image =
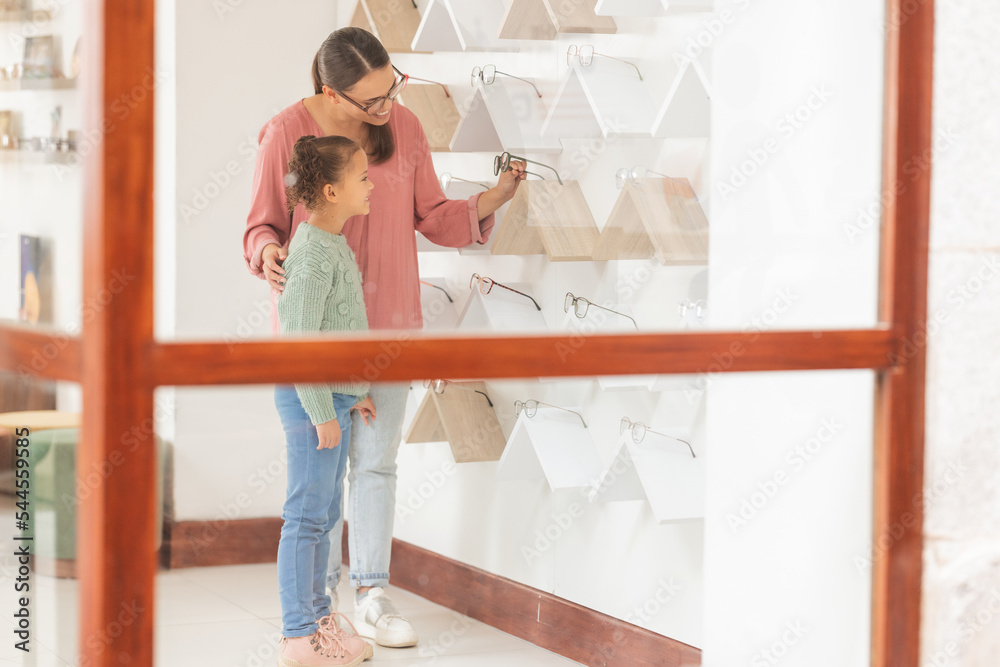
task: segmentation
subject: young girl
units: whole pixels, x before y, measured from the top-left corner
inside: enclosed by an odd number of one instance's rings
[[[275,401],[286,435],[287,459],[287,490],[278,555],[279,593],[282,607],[283,635],[279,664],[288,667],[322,667],[334,665],[357,665],[374,653],[371,646],[358,637],[340,629],[325,586],[330,546],[330,531],[340,520],[342,489],[350,439],[351,411],[357,410],[366,424],[376,416],[367,383],[326,383],[276,386]],[[339,136],[304,136],[296,142],[289,162],[286,195],[290,212],[302,201],[310,215],[292,239],[284,264],[285,284],[277,305],[282,335],[309,334],[327,331],[360,331],[368,328],[358,265],[341,232],[348,218],[369,213],[368,195],[374,186],[367,178],[367,156],[352,140]]]

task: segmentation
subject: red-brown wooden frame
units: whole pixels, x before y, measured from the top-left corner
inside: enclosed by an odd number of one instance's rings
[[[124,653],[136,667],[153,666],[153,600],[156,565],[154,522],[155,456],[152,435],[154,390],[156,386],[334,380],[365,372],[365,361],[392,352],[392,362],[378,379],[412,379],[426,377],[522,377],[641,373],[696,373],[853,368],[878,370],[876,404],[874,537],[907,514],[910,527],[873,565],[872,665],[876,667],[918,667],[922,557],[922,510],[912,502],[923,486],[925,351],[917,342],[926,322],[930,171],[920,172],[884,210],[880,291],[882,327],[869,330],[602,336],[586,340],[564,337],[472,339],[380,336],[326,341],[239,343],[163,343],[153,336],[153,204],[154,107],[151,92],[108,132],[86,161],[84,295],[98,294],[111,280],[122,265],[136,278],[85,323],[81,337],[9,325],[0,326],[0,369],[83,383],[84,393],[83,429],[77,468],[79,475],[123,452],[124,462],[80,504],[78,556],[81,608],[80,660],[94,667],[112,667]],[[883,176],[888,189],[912,157],[931,153],[934,1],[888,0]],[[152,0],[108,0],[86,4],[85,32],[87,39],[85,109],[89,127],[99,127],[114,103],[154,71],[154,5]],[[108,645],[92,641],[118,620],[123,608],[141,610]],[[34,369],[37,351],[57,349],[58,353]],[[561,361],[558,350],[574,349]]]

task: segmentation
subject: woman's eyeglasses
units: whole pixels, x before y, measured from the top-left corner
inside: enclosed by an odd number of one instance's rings
[[[617,189],[622,189],[626,182],[631,182],[635,186],[641,185],[646,178],[651,174],[668,178],[672,178],[658,172],[652,171],[644,167],[636,167],[630,168],[621,168],[616,173],[616,185]]]
[[[482,81],[484,85],[490,85],[494,83],[497,74],[499,74],[513,78],[529,84],[533,87],[538,97],[543,97],[535,84],[526,79],[502,72],[497,70],[495,66],[491,64],[482,67],[478,66],[474,67],[471,74],[472,86],[477,78]]]
[[[490,278],[481,276],[477,273],[473,273],[470,282],[470,289],[475,289],[478,283],[479,291],[484,295],[489,294],[493,287],[497,286],[525,297],[532,301],[538,311],[542,310],[533,297],[524,293],[499,283]]]
[[[420,284],[432,287],[444,292],[449,302],[454,303],[452,298],[446,289],[440,286],[432,284],[432,283],[420,280]]]
[[[587,316],[590,305],[629,319],[638,330],[637,324],[633,318],[625,314],[594,303],[582,297],[574,296],[571,292],[567,292],[564,303],[564,310],[567,314],[572,310],[576,317],[582,319]]]
[[[449,91],[446,85],[442,83],[435,81],[421,78],[409,75],[406,75],[409,80],[419,81],[440,86],[443,90],[446,96],[446,97],[450,98],[451,96]]]
[[[493,403],[489,398],[487,394],[479,390],[466,387],[448,380],[440,379],[436,380],[424,380],[423,386],[430,389],[439,395],[444,393],[447,386],[452,386],[465,391],[469,391],[481,394],[485,397],[490,407],[493,407]]]
[[[553,171],[556,175],[558,182],[563,185],[561,178],[555,169],[548,165],[522,157],[513,155],[506,151],[495,157],[494,164],[494,174],[498,175],[502,172],[510,171],[510,163],[512,159],[521,160],[530,163],[545,167]],[[544,179],[545,178],[535,173],[525,171],[525,173],[534,175]]]
[[[686,316],[689,310],[694,309],[695,316],[698,320],[702,320],[705,316],[707,308],[707,303],[703,300],[698,300],[693,302],[689,299],[686,299],[678,303],[678,313],[682,318]]]
[[[584,427],[587,428],[586,422],[580,413],[557,406],[541,402],[534,399],[529,399],[525,401],[518,400],[514,402],[515,410],[515,416],[518,416],[523,410],[527,417],[531,418],[535,416],[538,406],[541,405],[565,411],[575,415],[579,417]]]
[[[442,190],[446,191],[453,180],[455,180],[477,185],[487,190],[490,188],[482,183],[453,176],[450,172],[444,172],[440,175],[439,180]]]
[[[644,424],[640,422],[632,422],[628,417],[623,417],[620,423],[620,434],[624,434],[626,430],[631,430],[632,439],[635,444],[639,444],[644,438],[647,431],[685,444],[688,448],[693,458],[696,458],[693,449],[688,441],[650,429]]]
[[[634,68],[639,77],[640,81],[644,80],[639,69],[634,63],[604,54],[596,53],[593,45],[583,45],[578,47],[577,45],[570,45],[567,51],[567,66],[571,65],[572,58],[577,57],[583,67],[587,67],[591,66],[595,55],[619,61],[628,64]]]
[[[386,95],[372,100],[368,105],[363,105],[354,100],[342,92],[337,91],[340,96],[347,100],[370,116],[373,116],[381,112],[388,101],[394,100],[402,91],[406,86],[409,76],[402,73],[392,64],[392,68],[396,74],[396,79]]]

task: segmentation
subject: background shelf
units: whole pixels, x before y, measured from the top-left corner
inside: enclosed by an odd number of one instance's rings
[[[51,21],[52,16],[52,12],[48,10],[22,9],[24,10],[4,11],[0,11],[0,23],[16,23],[20,22],[27,23],[39,23]]]
[[[350,25],[367,30],[377,36],[388,52],[417,52],[410,48],[422,18],[418,10],[408,0],[358,0]]]
[[[617,33],[617,26],[612,18],[607,16],[598,16],[595,12],[596,0],[514,0],[507,9],[500,32],[500,37],[506,39],[551,40],[559,33],[612,34]]]
[[[629,66],[613,60],[595,58],[593,66],[582,67],[575,63],[564,79],[541,129],[542,137],[581,138],[606,138],[612,136],[650,136],[656,113],[654,105],[637,73]]]
[[[646,178],[640,186],[626,182],[595,246],[593,259],[601,260],[647,259],[655,256],[661,263],[674,265],[707,264],[709,228],[708,221],[687,179]]]
[[[543,315],[528,298],[499,287],[494,287],[489,295],[484,295],[477,289],[472,291],[461,313],[458,328],[466,330],[500,332],[504,333],[525,332],[536,333],[547,329]],[[508,286],[538,299],[532,292],[532,286],[526,283],[505,283]]]
[[[556,138],[543,138],[541,130],[545,115],[545,110],[541,100],[525,84],[517,83],[525,89],[512,90],[502,83],[498,82],[487,86],[477,85],[465,115],[459,122],[450,145],[452,152],[501,152],[505,150],[515,153],[527,152],[556,153],[563,151],[561,144]]]
[[[710,100],[710,87],[705,73],[697,61],[685,60],[680,69],[653,123],[652,134],[657,137],[684,138],[708,137],[711,117]]]
[[[529,418],[522,411],[516,422],[496,470],[496,479],[503,481],[533,480],[545,477],[551,490],[572,489],[591,486],[598,478],[602,467],[597,448],[589,429],[585,428],[577,416],[561,410],[540,405],[534,417]],[[566,409],[582,412],[578,407],[570,406]]]
[[[522,255],[545,254],[553,261],[588,261],[592,259],[592,255],[599,233],[578,181],[566,180],[562,186],[555,180],[525,180],[519,185],[504,219],[504,223],[497,232],[491,250],[494,255]]]
[[[432,151],[451,151],[450,145],[461,118],[453,97],[445,94],[445,90],[440,85],[408,83],[404,91],[399,96],[399,102],[413,112],[421,123]]]
[[[76,152],[47,151],[34,151],[14,149],[0,149],[0,163],[13,164],[54,164],[69,165],[80,159]]]
[[[426,50],[437,52],[476,51],[517,51],[517,45],[497,38],[497,27],[503,20],[504,8],[500,0],[482,0],[478,2],[441,0],[431,0],[426,7],[412,44],[414,51]]]
[[[17,79],[0,80],[0,91],[39,90],[66,90],[76,88],[76,78],[40,78],[36,79],[28,78]]]
[[[427,391],[405,437],[407,443],[449,442],[456,463],[499,460],[506,444],[495,412],[484,396],[472,390],[487,392],[484,382],[459,382],[447,387],[443,393],[439,394],[431,390]]]

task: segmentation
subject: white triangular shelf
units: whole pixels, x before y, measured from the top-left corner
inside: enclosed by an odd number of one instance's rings
[[[593,66],[581,67],[575,62],[563,80],[548,114],[541,127],[541,135],[546,138],[605,138],[619,136],[650,136],[657,109],[634,69],[625,64],[609,59],[595,58]]]
[[[477,194],[485,192],[491,185],[484,181],[477,181],[473,183],[469,183],[455,179],[451,181],[445,193],[446,197],[450,199],[466,200]],[[509,205],[505,202],[494,214],[494,226],[485,244],[475,243],[457,250],[461,255],[477,255],[490,254],[490,249],[497,232],[502,222]],[[485,187],[481,187],[475,183],[481,183]]]
[[[377,37],[389,53],[413,53],[411,46],[421,19],[418,9],[406,0],[358,0],[350,25],[367,30]]]
[[[560,153],[563,145],[556,139],[546,139],[542,137],[541,128],[546,113],[542,102],[527,84],[517,83],[525,89],[510,89],[498,80],[489,86],[477,85],[464,116],[459,121],[450,145],[452,152],[492,152],[499,153],[505,150],[516,154],[525,152],[546,153]]]
[[[558,33],[613,34],[617,32],[617,26],[612,18],[605,16],[598,16],[594,10],[597,0],[513,0],[507,8],[499,34],[502,39],[554,40]]]
[[[506,333],[519,332],[545,332],[547,328],[543,315],[528,298],[495,285],[488,295],[483,295],[479,289],[472,290],[459,318],[458,328],[462,330],[500,332]],[[502,283],[514,289],[534,297],[531,286],[525,283]]]
[[[439,277],[422,277],[421,280],[436,286],[436,287],[420,283],[421,307],[425,331],[452,331],[456,329],[459,321],[459,313],[454,300],[456,296],[448,287],[446,279]],[[448,300],[448,295],[452,297],[452,302]],[[447,290],[447,295],[441,289]]]
[[[494,255],[529,255],[546,254],[551,261],[589,261],[600,234],[578,181],[568,180],[561,185],[555,180],[525,180],[520,183],[504,218],[504,223],[497,231],[491,250]]]
[[[399,96],[399,102],[413,112],[417,117],[426,135],[431,151],[445,152],[451,150],[450,145],[461,119],[453,97],[446,94],[445,89],[438,85],[409,83],[405,89]]]
[[[502,481],[535,480],[544,477],[552,490],[575,489],[591,486],[601,472],[601,462],[597,448],[589,429],[584,427],[579,417],[559,409],[539,406],[534,417],[528,418],[524,412],[519,416],[496,469],[495,478]],[[579,408],[569,406],[567,409],[580,412]]]
[[[635,485],[636,477],[641,485],[642,495],[649,503],[659,523],[703,518],[705,503],[705,457],[703,453],[695,459],[691,456],[686,446],[653,433],[648,433],[637,446],[628,432],[620,437],[617,453],[610,463],[603,467],[596,490],[593,486],[588,496],[592,502],[610,502],[641,499]],[[622,489],[616,488],[621,483]]]
[[[412,43],[412,49],[439,52],[479,51],[515,51],[519,49],[516,43],[498,39],[496,27],[503,21],[504,7],[500,0],[480,0],[473,2],[466,0],[430,0],[424,10],[422,19]]]
[[[449,383],[441,395],[428,389],[404,438],[408,443],[449,442],[456,463],[491,461],[499,460],[505,445],[504,437],[493,407],[489,405],[486,397],[474,390],[488,393],[483,382]]]
[[[684,178],[647,178],[638,187],[627,181],[622,189],[597,242],[592,256],[595,260],[656,259],[667,265],[702,265],[708,263],[709,223],[689,181]]]
[[[622,333],[635,332],[636,328],[629,319],[592,306],[585,318],[578,318],[571,312],[564,314],[562,325],[564,330],[588,335],[596,335],[608,333]],[[614,375],[610,376],[597,376],[596,379],[602,391],[641,390],[650,390],[657,376],[651,375]],[[601,302],[600,305],[630,316],[635,317],[629,304],[617,304],[609,305]]]
[[[693,138],[708,137],[710,128],[710,108],[711,88],[704,71],[697,61],[685,59],[678,72],[666,97],[657,114],[652,126],[652,136],[663,138]]]

